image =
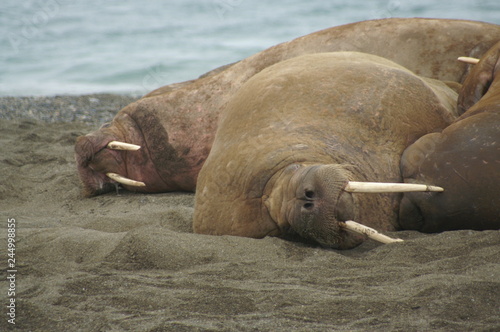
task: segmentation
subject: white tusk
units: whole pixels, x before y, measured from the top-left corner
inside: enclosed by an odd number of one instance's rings
[[[445,190],[440,187],[421,184],[397,183],[390,183],[368,182],[359,182],[349,181],[344,189],[344,190],[348,192],[363,193],[383,193],[406,192],[420,192],[424,191],[441,192]]]
[[[476,64],[481,60],[476,58],[463,56],[464,57],[458,57],[457,60],[463,62],[471,64]]]
[[[353,221],[346,221],[344,222],[340,222],[340,226],[345,229],[353,232],[363,234],[370,238],[374,240],[385,244],[397,242],[403,242],[403,240],[398,238],[399,239],[394,239],[380,233],[374,229],[358,223]]]
[[[146,186],[144,182],[137,181],[129,179],[118,174],[114,173],[106,173],[107,176],[113,180],[119,183],[130,186],[139,186],[141,187]]]
[[[119,141],[110,141],[107,146],[109,149],[118,150],[122,150],[135,151],[140,149],[142,147],[141,146],[133,144],[121,142]]]

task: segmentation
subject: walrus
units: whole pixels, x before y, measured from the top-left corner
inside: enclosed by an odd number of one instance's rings
[[[391,60],[422,76],[449,81],[460,82],[468,66],[451,60],[462,55],[479,56],[493,44],[500,33],[500,26],[481,22],[458,20],[410,18],[406,19],[393,18],[353,23],[322,30],[270,48],[234,64],[224,66],[198,79],[157,89],[121,110],[110,124],[97,131],[78,138],[75,148],[77,168],[86,196],[92,196],[113,190],[118,181],[128,190],[147,192],[194,191],[198,173],[211,148],[220,113],[231,96],[250,78],[265,68],[282,61],[305,54],[340,51],[357,51],[377,55]],[[117,145],[116,141],[133,145]]]
[[[114,190],[119,183],[126,189],[134,191],[151,192],[184,191],[194,191],[198,172],[210,149],[218,118],[216,113],[205,111],[217,108],[210,102],[201,103],[206,96],[197,93],[199,83],[195,80],[164,86],[149,93],[137,101],[120,110],[111,123],[104,124],[99,130],[77,138],[75,149],[75,156],[78,172],[83,188],[83,195],[89,197]],[[207,79],[227,68],[222,66],[204,75]],[[204,93],[217,93],[217,88],[204,86]],[[188,85],[193,85],[191,89],[186,89]],[[217,98],[212,98],[213,102],[217,102]]]
[[[404,181],[408,183],[429,181],[447,189],[438,195],[431,193],[405,193],[400,208],[400,223],[404,228],[418,230],[424,232],[436,232],[461,229],[483,230],[490,229],[500,229],[500,41],[486,53],[474,67],[465,80],[459,95],[458,102],[459,113],[463,113],[455,122],[441,132],[425,135],[405,150],[401,160],[401,167]]]
[[[401,195],[397,193],[374,194],[354,193],[360,191],[351,184],[359,182],[402,182],[399,165],[402,152],[414,139],[439,128],[444,128],[456,118],[456,92],[440,81],[420,77],[403,67],[385,58],[357,52],[334,52],[306,55],[280,62],[258,73],[245,83],[229,102],[221,118],[212,149],[199,174],[195,197],[193,229],[196,233],[253,237],[277,236],[312,241],[326,247],[345,249],[358,245],[362,239],[345,231],[340,222],[352,220],[380,230],[394,230],[398,228],[397,219]]]

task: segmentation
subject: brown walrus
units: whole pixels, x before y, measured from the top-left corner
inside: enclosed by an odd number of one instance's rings
[[[126,189],[147,192],[160,192],[181,190],[194,191],[198,173],[211,147],[219,115],[230,97],[251,77],[265,68],[281,61],[305,54],[338,51],[357,51],[378,55],[394,61],[419,75],[444,80],[460,82],[467,66],[453,60],[460,55],[479,56],[493,44],[500,33],[500,27],[493,24],[459,20],[409,18],[405,19],[392,18],[354,23],[323,30],[270,48],[232,65],[228,65],[197,80],[158,89],[120,111],[110,125],[78,139],[75,148],[78,172],[86,195],[90,196],[113,190],[117,180],[123,183]],[[121,141],[143,147],[137,151],[112,150],[107,145],[113,141]],[[122,179],[111,179],[107,175],[117,174],[136,181]]]
[[[341,228],[339,222],[353,220],[383,230],[393,230],[397,228],[400,194],[350,194],[345,187],[353,181],[402,182],[399,166],[401,153],[415,139],[437,128],[444,128],[456,118],[456,93],[440,81],[421,78],[405,68],[383,58],[358,52],[334,52],[301,56],[275,64],[252,77],[233,97],[222,116],[212,149],[199,175],[195,198],[194,232],[218,235],[224,234],[260,238],[268,235],[300,238],[314,241],[324,246],[345,249],[359,244],[360,238],[352,235]]]
[[[426,135],[407,148],[402,157],[401,166],[405,182],[429,181],[445,188],[445,192],[437,194],[429,193],[424,194],[414,193],[405,194],[401,204],[400,221],[404,228],[428,232],[435,232],[447,230],[468,229],[482,230],[489,229],[500,229],[500,41],[486,53],[466,78],[458,99],[459,111],[466,111],[455,122],[440,133],[434,133]]]

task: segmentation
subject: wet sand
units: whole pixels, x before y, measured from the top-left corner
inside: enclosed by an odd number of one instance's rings
[[[113,117],[122,104],[127,104],[134,98],[108,95],[54,98],[0,98],[0,193],[1,219],[0,266],[7,271],[7,219],[16,219],[16,325],[9,324],[4,304],[0,321],[0,330],[43,331],[325,331],[340,330],[363,331],[500,331],[500,231],[457,231],[431,235],[408,231],[387,234],[406,242],[384,245],[369,241],[350,251],[334,251],[274,238],[252,239],[226,236],[218,237],[193,234],[191,229],[194,195],[188,193],[136,194],[123,191],[90,198],[81,197],[73,152],[76,137],[94,130]],[[7,304],[9,283],[4,276],[0,281],[2,303]],[[74,111],[68,111],[68,105],[73,105]]]

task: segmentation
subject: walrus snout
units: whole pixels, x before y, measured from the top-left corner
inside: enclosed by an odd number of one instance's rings
[[[107,139],[93,134],[78,137],[75,146],[75,156],[78,174],[83,187],[83,196],[89,197],[109,192],[115,189],[115,181],[106,176],[106,172],[123,173],[125,169],[121,155],[118,151],[107,149],[107,145],[111,139]]]
[[[132,135],[137,131],[134,126],[135,124],[130,118],[123,116],[109,124],[105,124],[98,130],[83,136],[78,137],[75,146],[75,156],[78,174],[82,184],[84,196],[89,197],[101,194],[115,190],[119,183],[129,188],[144,187],[145,183],[141,181],[135,181],[127,178],[127,176],[140,177],[143,168],[144,150],[140,151],[144,142],[138,135]],[[126,140],[132,140],[135,144],[127,143]]]
[[[306,239],[313,240],[323,246],[338,249],[350,249],[363,242],[364,237],[347,232],[338,223],[355,218],[355,204],[351,194],[342,190],[350,175],[340,165],[315,165],[305,167],[294,175],[291,179],[291,187],[295,189],[295,198],[290,200],[288,220],[293,230]]]

